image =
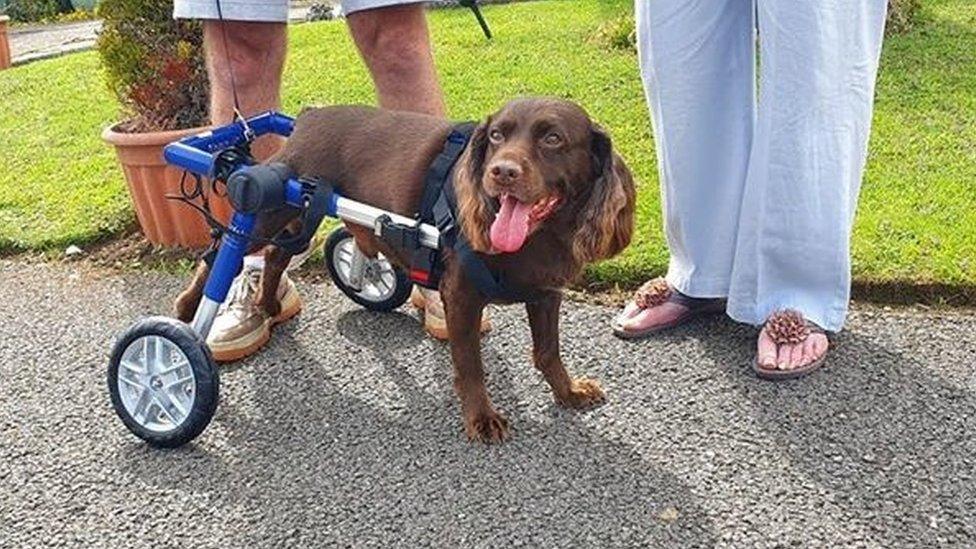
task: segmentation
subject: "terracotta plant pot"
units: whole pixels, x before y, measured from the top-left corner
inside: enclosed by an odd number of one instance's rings
[[[127,133],[119,131],[118,125],[105,129],[102,135],[103,140],[114,145],[128,184],[128,189],[143,233],[150,242],[160,245],[199,248],[205,246],[211,241],[210,230],[202,215],[193,208],[179,201],[167,199],[165,195],[180,195],[180,183],[183,171],[165,164],[162,151],[165,145],[186,136],[202,132],[207,128],[148,133]],[[211,211],[224,224],[233,212],[225,197],[211,195],[208,182],[204,180],[204,190],[208,195]],[[188,176],[187,183],[194,184],[193,179]]]
[[[0,70],[5,69],[11,66],[11,53],[7,33],[9,17],[5,16],[0,16]]]

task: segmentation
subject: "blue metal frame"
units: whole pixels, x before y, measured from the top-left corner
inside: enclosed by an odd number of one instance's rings
[[[285,137],[290,136],[294,128],[294,119],[276,112],[268,112],[243,121],[239,121],[196,135],[187,137],[164,147],[164,158],[170,164],[202,177],[213,178],[219,169],[221,176],[229,178],[240,171],[254,169],[246,158],[239,159],[237,165],[227,166],[230,157],[221,153],[262,135],[273,134]],[[193,327],[201,336],[206,337],[219,304],[224,302],[233,280],[241,270],[243,258],[249,248],[257,216],[235,211],[223,237],[204,289],[204,296],[193,320]],[[312,193],[330,192],[324,214],[344,221],[376,230],[379,222],[416,228],[420,246],[437,250],[441,243],[441,236],[437,227],[391,212],[343,197],[329,187],[316,189],[313,183],[292,178],[284,182],[284,195],[286,204],[304,210]]]
[[[276,112],[268,112],[243,121],[239,121],[196,135],[184,138],[165,147],[164,156],[167,163],[204,177],[214,177],[216,155],[220,152],[262,135],[273,134],[286,137],[292,133],[295,119]],[[224,234],[204,290],[204,296],[220,304],[225,300],[233,280],[241,270],[243,259],[250,244],[249,240],[256,222],[256,215],[234,212],[228,229]],[[300,208],[304,207],[306,185],[293,178],[285,182],[285,199],[289,205]],[[327,213],[336,218],[338,196],[333,193]],[[234,166],[233,172],[249,169],[246,165]]]
[[[196,135],[184,138],[165,147],[163,156],[168,163],[204,177],[212,177],[214,167],[214,154],[245,142],[249,136],[257,137],[262,135],[271,134],[287,137],[292,133],[295,119],[276,112],[268,112],[243,121],[239,121]]]

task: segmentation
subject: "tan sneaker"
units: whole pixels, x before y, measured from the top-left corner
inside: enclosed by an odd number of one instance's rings
[[[215,360],[219,362],[229,362],[244,358],[256,352],[269,340],[272,327],[291,318],[301,310],[302,302],[293,283],[286,274],[282,275],[277,294],[282,310],[276,317],[269,317],[265,311],[255,303],[261,272],[260,268],[245,268],[243,272],[235,279],[227,299],[214,321],[207,343]]]
[[[449,339],[443,305],[439,292],[415,286],[411,294],[410,302],[423,316],[424,327],[428,334],[436,339],[445,341]],[[483,335],[492,330],[487,308],[483,311],[480,333]]]

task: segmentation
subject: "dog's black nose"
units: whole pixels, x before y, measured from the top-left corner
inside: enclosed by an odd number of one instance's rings
[[[510,186],[519,181],[522,175],[522,169],[517,162],[506,160],[498,160],[491,165],[490,172],[492,178],[497,184],[505,186]]]

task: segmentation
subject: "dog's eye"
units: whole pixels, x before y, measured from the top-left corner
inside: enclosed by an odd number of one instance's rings
[[[546,135],[543,140],[544,144],[548,146],[555,147],[559,146],[563,143],[562,137],[557,133],[553,132]]]
[[[493,143],[499,143],[504,140],[504,136],[502,132],[496,128],[492,128],[489,133],[489,140]]]

